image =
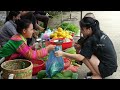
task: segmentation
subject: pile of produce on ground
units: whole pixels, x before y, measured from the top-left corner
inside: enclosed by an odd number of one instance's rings
[[[64,57],[63,56],[64,64],[64,70],[71,70],[73,72],[77,72],[80,66],[80,65],[75,62],[75,60],[72,60],[68,58]],[[64,51],[71,54],[75,54],[76,52],[75,48],[73,47],[69,48]],[[46,62],[48,59],[48,55],[45,57],[40,59],[43,60]]]
[[[68,70],[64,70],[51,77],[52,78],[47,77],[46,70],[40,70],[42,71],[38,72],[37,77],[39,79],[78,79],[78,73],[73,73],[72,71]]]
[[[71,61],[71,65],[67,68],[64,69],[71,70],[74,72],[78,72],[77,71],[80,65],[75,62],[77,61],[73,60],[69,60]],[[73,54],[76,54],[76,49],[73,47],[69,48],[64,51],[67,53]]]
[[[80,66],[80,65],[75,62],[75,60],[71,60],[68,58],[64,58],[64,70],[71,70],[73,72],[77,72]]]
[[[66,57],[63,58],[64,62],[64,70],[63,70],[55,75],[53,77],[49,78],[46,73],[46,70],[42,70],[38,72],[37,77],[39,79],[78,79],[78,73],[77,72],[80,65],[79,65],[76,63],[74,62],[73,64],[73,60],[72,62],[69,58],[64,58]]]

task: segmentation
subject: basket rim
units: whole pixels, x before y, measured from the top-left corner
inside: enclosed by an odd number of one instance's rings
[[[1,64],[1,68],[5,70],[12,71],[10,70],[12,69],[7,69],[3,67],[5,63],[12,61],[14,62],[15,61],[21,60],[22,61],[26,61],[30,63],[30,66],[27,67],[23,69],[12,70],[13,71],[17,71],[15,72],[19,71],[23,71],[28,69],[32,67],[33,69],[33,63],[30,61],[26,59],[13,59],[15,60],[10,60],[6,61]]]

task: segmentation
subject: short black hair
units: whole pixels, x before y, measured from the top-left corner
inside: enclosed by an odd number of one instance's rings
[[[15,22],[17,26],[17,30],[16,28],[17,32],[21,34],[23,29],[27,29],[28,28],[31,23],[32,25],[32,22],[30,20],[26,19],[19,19],[21,20],[16,20],[16,22]]]
[[[80,24],[81,31],[85,26],[87,29],[90,28],[92,29],[92,35],[95,35],[100,41],[101,34],[102,36],[102,31],[100,30],[99,21],[90,17],[85,17],[80,21],[79,25]]]
[[[13,16],[15,16],[15,17],[21,13],[18,11],[10,11],[7,17],[6,18],[5,22],[10,21],[8,20],[13,20]]]

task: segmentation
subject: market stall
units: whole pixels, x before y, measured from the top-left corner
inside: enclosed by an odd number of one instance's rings
[[[49,78],[54,79],[78,79],[78,74],[77,72],[80,65],[75,62],[75,60],[71,60],[67,58],[63,57],[61,57],[62,62],[62,69],[60,70],[52,76],[50,78],[47,74],[47,66],[46,64],[49,59],[49,57],[53,57],[49,52],[48,56],[47,56],[43,58],[39,58],[38,60],[30,61],[30,65],[27,65],[26,67],[26,62],[25,64],[23,59],[23,62],[18,62],[18,60],[14,63],[19,63],[17,64],[13,64],[8,68],[4,67],[6,66],[6,61],[2,63],[2,70],[1,74],[3,79],[5,78],[12,79],[27,79],[26,76],[28,74],[30,76],[29,79],[45,79]],[[75,25],[71,23],[67,23],[63,22],[64,23],[61,23],[59,27],[57,27],[52,30],[49,28],[44,32],[46,33],[41,33],[36,40],[35,49],[40,49],[45,47],[50,44],[56,45],[56,46],[60,47],[59,50],[61,50],[65,52],[73,54],[77,52],[76,51],[74,47],[74,38],[73,38],[78,32],[79,28],[75,26]],[[28,68],[31,67],[30,70],[32,72],[27,73],[23,70],[27,70],[25,69]],[[14,65],[19,65],[19,67],[15,66],[15,68],[14,69]],[[12,73],[13,76],[9,78],[9,77]],[[9,61],[10,64],[13,61]],[[7,75],[5,71],[9,72],[7,73]],[[41,47],[38,46],[41,45]],[[53,71],[55,70],[53,69],[52,69]],[[18,77],[16,76],[17,74],[18,76]],[[55,58],[57,59],[56,56]],[[8,71],[10,70],[11,72]],[[4,78],[3,76],[4,74]],[[14,72],[16,73],[13,73]]]

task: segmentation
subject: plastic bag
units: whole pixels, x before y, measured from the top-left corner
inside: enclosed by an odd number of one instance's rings
[[[48,59],[46,63],[46,73],[48,77],[52,77],[53,76],[64,69],[64,62],[62,57],[56,57],[55,55],[55,51],[57,51],[61,49],[59,48],[61,47],[57,46],[56,45],[55,50],[51,51],[49,55]]]
[[[52,34],[52,32],[49,28],[45,31],[46,32],[42,34],[41,37],[43,40],[48,40],[49,39],[51,34]]]

